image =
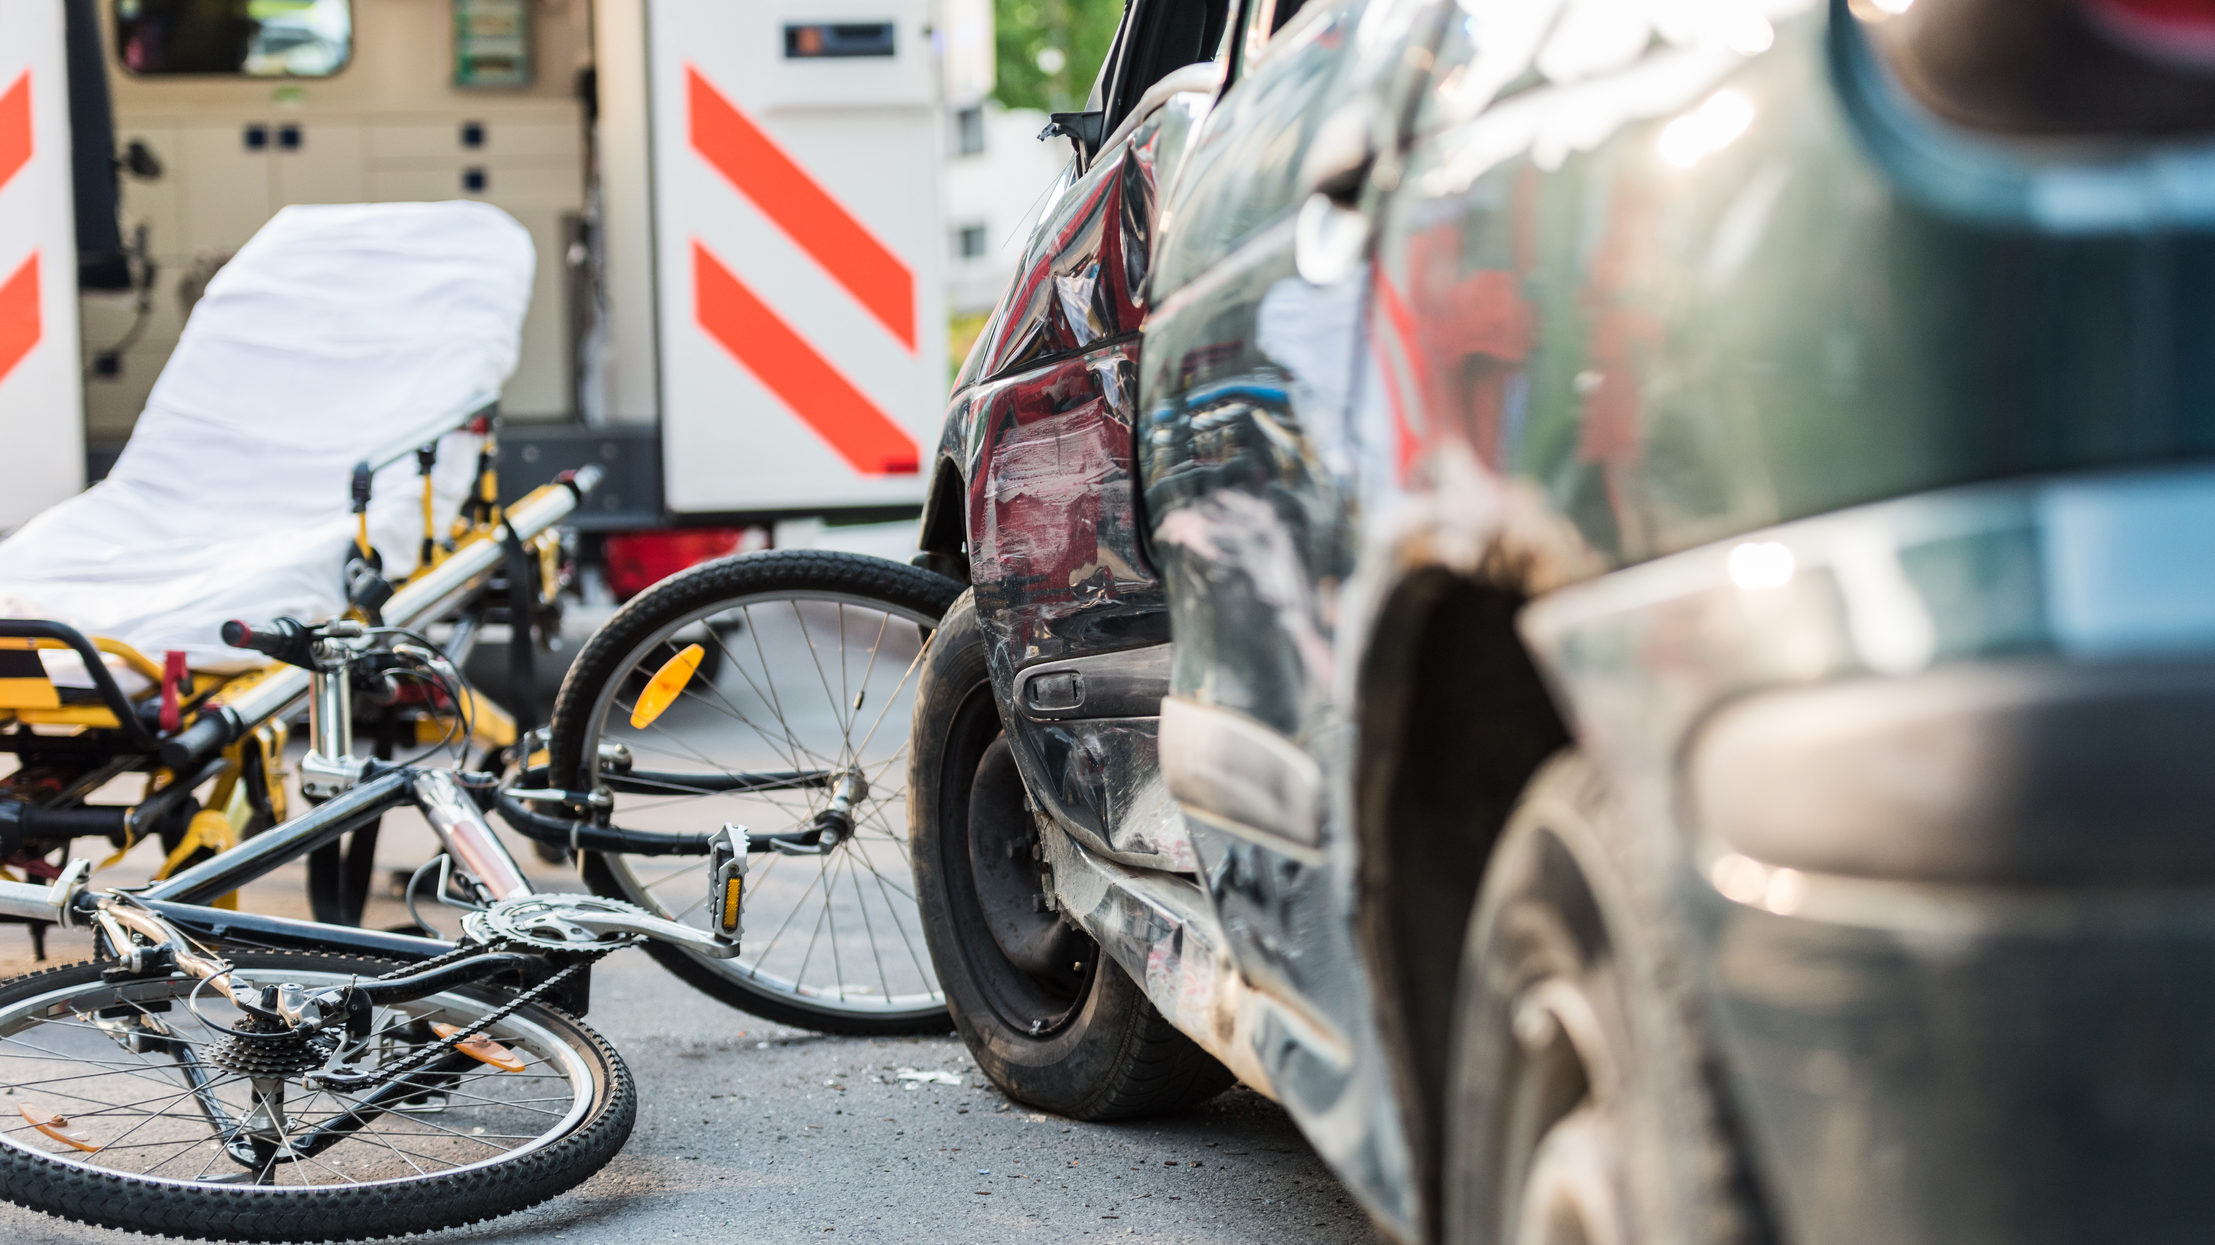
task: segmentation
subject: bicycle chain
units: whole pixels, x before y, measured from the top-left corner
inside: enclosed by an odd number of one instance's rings
[[[421,972],[473,956],[504,949],[504,945],[471,944],[465,942],[451,950],[428,959],[406,963],[388,973],[379,975],[370,980],[383,981]]]
[[[423,1046],[393,1065],[368,1073],[314,1075],[317,1087],[352,1093],[381,1086],[408,1075],[441,1054],[446,1053],[509,1016],[619,947],[590,953],[536,985],[520,991],[512,999],[435,1042]],[[502,949],[504,941],[462,948],[378,977],[384,980],[413,973],[463,957]]]

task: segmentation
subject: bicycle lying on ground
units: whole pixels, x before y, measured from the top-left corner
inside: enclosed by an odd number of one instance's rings
[[[677,782],[688,793],[811,790],[823,808],[804,828],[756,837],[728,823],[705,833],[622,829],[599,817],[534,811],[590,803],[590,793],[501,786],[494,775],[352,757],[344,729],[356,677],[403,665],[461,690],[458,672],[428,643],[348,619],[313,627],[283,619],[272,625],[226,624],[225,639],[308,671],[312,772],[328,798],[307,813],[139,890],[92,890],[80,859],[50,886],[0,882],[0,915],[92,930],[97,959],[0,982],[0,1089],[0,1197],[59,1216],[109,1227],[240,1241],[358,1239],[448,1227],[518,1210],[574,1186],[605,1165],[631,1132],[638,1099],[620,1056],[583,1022],[593,961],[639,943],[681,950],[690,963],[728,963],[738,958],[750,852],[823,856],[855,834],[856,772],[806,767]],[[409,887],[466,910],[457,942],[226,910],[210,902],[402,805],[419,809],[445,849]],[[700,925],[688,925],[602,895],[536,893],[486,819],[497,808],[524,834],[584,849],[692,857]],[[652,789],[662,779],[609,765],[607,775]],[[692,669],[653,692],[674,698]]]

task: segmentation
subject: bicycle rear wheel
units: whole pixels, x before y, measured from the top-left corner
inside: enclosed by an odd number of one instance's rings
[[[778,1022],[844,1035],[943,1032],[951,1025],[921,932],[908,856],[904,777],[916,666],[928,635],[963,585],[914,567],[858,554],[775,550],[720,559],[675,575],[627,604],[581,649],[557,700],[550,735],[551,778],[564,789],[610,791],[613,823],[630,829],[699,833],[736,822],[757,835],[807,833],[849,776],[865,791],[853,806],[853,831],[820,855],[756,854],[747,880],[742,955],[723,961],[657,942],[646,949],[681,978],[733,1006]],[[696,926],[708,923],[702,857],[587,856],[582,873],[593,891]],[[697,644],[701,664],[658,718],[633,726],[642,690],[671,657]],[[730,791],[732,775],[774,773],[815,776],[784,790]]]
[[[117,1229],[231,1241],[353,1240],[441,1229],[507,1214],[565,1191],[599,1170],[627,1140],[637,1101],[629,1073],[606,1042],[583,1024],[551,1008],[528,1004],[485,1030],[492,1042],[437,1057],[382,1091],[305,1090],[298,1077],[307,1054],[246,1045],[228,1027],[244,1013],[194,978],[103,981],[102,965],[82,962],[0,982],[0,1197],[60,1217]],[[365,1071],[393,1064],[436,1039],[434,1025],[470,1026],[512,995],[466,986],[421,1001],[375,1009],[372,1036],[353,1061]],[[312,991],[399,967],[373,958],[304,953],[240,952],[231,961],[255,985],[296,983]]]

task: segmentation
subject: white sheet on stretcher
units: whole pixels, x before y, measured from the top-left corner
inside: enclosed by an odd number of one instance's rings
[[[222,645],[217,632],[224,619],[329,618],[344,609],[341,568],[354,535],[350,486],[353,465],[453,426],[492,400],[513,370],[533,277],[534,255],[529,233],[502,210],[474,202],[285,207],[210,282],[109,477],[0,540],[0,615],[61,620],[88,635],[118,638],[159,663],[167,650],[183,650],[194,669],[242,668],[259,659]],[[422,529],[420,477],[412,454],[378,472],[369,513],[373,539],[391,576],[414,568]],[[468,434],[447,434],[433,476],[440,523],[449,523],[472,483],[478,442]],[[75,657],[48,654],[50,676],[80,686],[89,682]]]

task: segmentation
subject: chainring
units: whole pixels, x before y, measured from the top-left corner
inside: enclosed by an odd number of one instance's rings
[[[499,902],[487,909],[467,914],[462,923],[470,939],[488,944],[505,942],[547,951],[593,953],[627,946],[639,940],[639,934],[595,933],[567,919],[572,912],[650,916],[645,910],[633,904],[594,895],[554,893],[523,896]]]

